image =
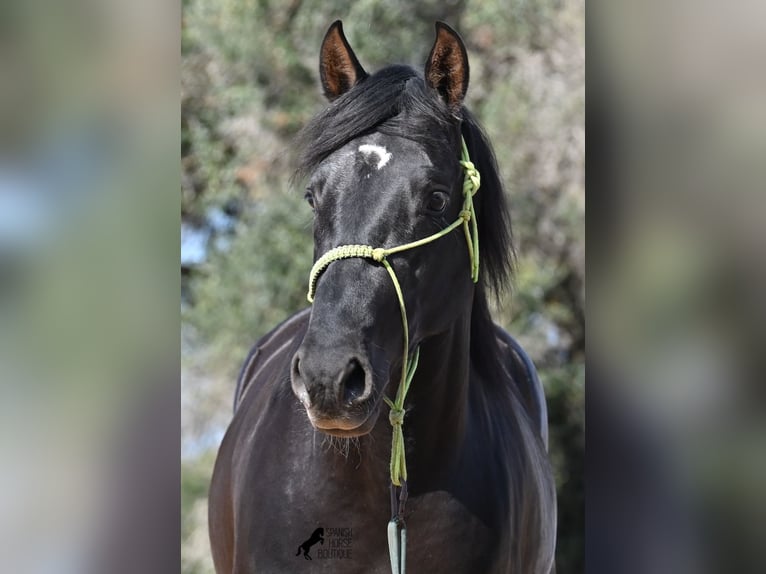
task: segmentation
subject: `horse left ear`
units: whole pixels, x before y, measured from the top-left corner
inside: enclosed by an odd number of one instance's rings
[[[436,22],[436,39],[425,66],[425,79],[427,84],[438,91],[452,111],[457,111],[461,106],[467,90],[469,79],[469,68],[466,48],[461,38],[453,29],[443,22]]]
[[[362,67],[344,35],[341,20],[336,20],[330,27],[324,38],[320,52],[320,76],[324,93],[328,100],[332,101],[349,90],[357,83],[367,77],[368,75]]]

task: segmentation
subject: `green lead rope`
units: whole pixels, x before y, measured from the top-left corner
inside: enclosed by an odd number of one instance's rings
[[[425,245],[445,236],[459,227],[463,227],[469,254],[471,278],[474,283],[478,282],[479,272],[479,247],[478,230],[473,198],[480,186],[480,174],[470,159],[465,141],[461,138],[461,165],[464,169],[463,206],[456,221],[440,231],[423,239],[391,248],[377,248],[367,245],[343,245],[332,249],[320,257],[311,268],[307,300],[313,304],[318,280],[323,271],[334,261],[351,258],[367,258],[382,264],[391,278],[399,304],[403,328],[403,354],[401,379],[394,401],[384,395],[383,399],[390,408],[389,421],[392,427],[392,441],[390,465],[390,478],[393,485],[400,487],[407,478],[407,471],[403,427],[405,412],[404,403],[418,365],[419,348],[415,349],[413,356],[409,357],[409,330],[405,302],[399,281],[387,258],[390,255]],[[406,529],[395,518],[389,524],[388,533],[392,572],[404,574],[406,554]]]

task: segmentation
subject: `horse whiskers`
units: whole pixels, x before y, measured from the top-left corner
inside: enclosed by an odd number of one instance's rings
[[[348,459],[352,444],[359,457],[361,464],[361,446],[359,437],[335,437],[330,435],[326,435],[321,445],[323,447],[327,446],[325,452],[328,452],[332,450],[346,459]]]
[[[344,455],[344,452],[342,438],[329,435],[325,435],[325,437],[322,443],[323,448],[327,444],[326,452],[334,451],[342,456],[347,457],[348,450],[347,447]]]
[[[353,445],[356,451],[359,458],[359,464],[361,464],[361,450],[360,441],[359,437],[354,437],[347,439],[348,443],[349,446]],[[357,469],[358,467],[360,465],[357,465]]]

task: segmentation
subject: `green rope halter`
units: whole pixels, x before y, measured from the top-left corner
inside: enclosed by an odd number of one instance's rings
[[[350,258],[367,258],[382,264],[390,276],[398,299],[403,327],[403,367],[400,383],[394,401],[384,395],[383,399],[390,408],[389,421],[393,430],[390,466],[390,474],[392,485],[401,486],[401,480],[407,480],[407,471],[403,433],[402,429],[405,415],[404,402],[418,364],[419,348],[409,358],[409,333],[406,309],[400,284],[393,268],[387,259],[390,255],[425,245],[445,236],[458,227],[462,225],[467,243],[470,261],[472,282],[477,283],[479,271],[479,252],[478,231],[473,198],[480,186],[480,174],[470,160],[465,140],[461,138],[462,146],[460,165],[465,169],[463,188],[463,206],[457,220],[437,233],[413,242],[390,248],[377,248],[367,245],[343,245],[332,249],[320,257],[312,267],[309,280],[308,301],[313,304],[318,279],[322,272],[334,261]]]

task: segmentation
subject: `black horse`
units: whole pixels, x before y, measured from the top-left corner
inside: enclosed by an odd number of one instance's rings
[[[546,453],[547,417],[543,393],[530,362],[515,341],[491,320],[487,299],[508,284],[512,255],[510,222],[494,156],[487,139],[463,103],[470,73],[464,44],[454,31],[441,22],[423,76],[407,66],[391,66],[369,76],[360,65],[337,22],[330,27],[321,46],[320,73],[324,93],[332,103],[306,126],[299,138],[299,176],[308,178],[307,200],[314,212],[314,248],[317,257],[341,245],[397,246],[432,235],[462,216],[461,136],[482,180],[474,199],[481,251],[479,283],[472,282],[467,244],[460,228],[428,244],[386,258],[399,280],[409,322],[409,352],[419,349],[419,363],[405,405],[404,433],[409,486],[407,567],[410,572],[547,574],[553,570],[556,522],[554,483]],[[209,519],[214,562],[218,573],[295,572],[293,539],[314,524],[353,529],[352,549],[346,560],[315,560],[311,569],[337,573],[390,573],[386,526],[391,516],[389,466],[392,430],[383,396],[395,397],[403,367],[403,330],[399,304],[391,278],[380,261],[359,257],[334,261],[318,279],[313,306],[289,318],[256,343],[240,373],[235,400],[235,414],[218,453],[210,492]]]
[[[306,560],[312,560],[312,559],[309,553],[312,546],[318,543],[324,544],[324,529],[320,527],[320,528],[315,529],[311,536],[301,544],[299,546],[295,556],[299,556],[303,551],[303,555]]]

